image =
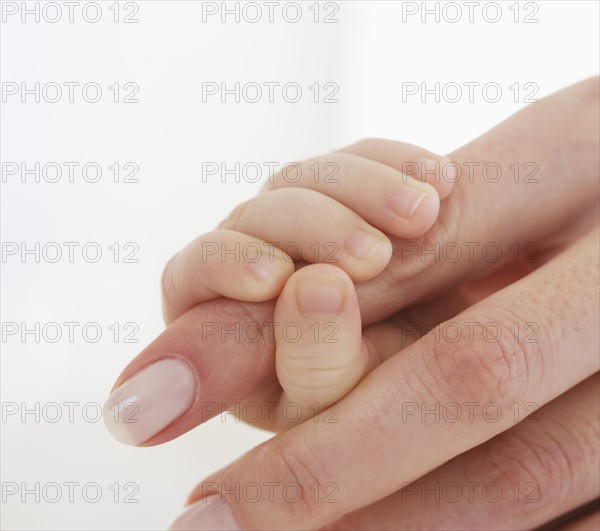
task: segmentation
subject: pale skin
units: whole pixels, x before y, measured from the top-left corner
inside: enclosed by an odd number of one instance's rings
[[[407,144],[371,139],[311,161],[335,161],[339,166],[339,183],[316,183],[310,178],[290,186],[279,174],[260,195],[237,208],[214,232],[200,237],[170,261],[163,276],[164,314],[169,327],[124,370],[115,387],[146,367],[175,353],[190,363],[201,382],[201,393],[185,412],[142,445],[163,444],[208,419],[201,404],[208,400],[231,405],[241,402],[276,403],[275,417],[260,424],[281,433],[204,481],[230,488],[237,483],[300,483],[305,493],[297,503],[286,502],[281,496],[252,502],[225,495],[209,508],[226,514],[228,528],[253,529],[475,529],[534,528],[598,497],[599,470],[598,229],[598,79],[576,84],[522,111],[446,158]],[[198,322],[217,321],[236,323],[296,322],[305,332],[335,322],[337,342],[326,342],[308,333],[293,343],[277,329],[250,343],[224,344],[219,336],[200,340]],[[243,262],[223,263],[222,256],[202,257],[202,242],[256,243],[267,249],[270,242],[297,242],[302,250],[296,265],[275,245],[262,269]],[[421,497],[419,488],[452,483],[497,483],[506,495],[492,504],[480,489],[454,502]],[[210,515],[198,500],[207,492],[199,485],[188,501],[196,504],[173,528],[202,529]],[[458,404],[461,421],[424,419],[408,405]],[[335,242],[337,263],[321,263],[307,250],[313,242]],[[417,170],[409,178],[401,172],[409,162],[438,162],[438,176]],[[452,251],[462,246],[462,255],[440,260],[423,250],[434,248],[436,241]],[[302,418],[290,423],[280,412],[290,402],[301,405]],[[502,252],[498,261],[480,252],[466,252],[490,242]],[[504,171],[497,183],[480,171],[492,162]],[[481,406],[493,403],[505,414],[490,423]],[[453,187],[447,180],[450,160],[464,172]],[[450,324],[464,333],[452,342],[438,334]],[[526,179],[526,162],[537,164],[536,183]],[[369,249],[356,234],[372,234],[378,244]],[[330,402],[336,402],[336,423],[317,422],[331,413]],[[494,341],[476,323],[493,323]],[[325,503],[330,485],[335,486],[335,503]],[[521,422],[531,411],[533,405],[535,422]],[[405,199],[417,191],[418,206]],[[322,408],[315,422],[306,419]],[[471,179],[465,172],[476,167]]]

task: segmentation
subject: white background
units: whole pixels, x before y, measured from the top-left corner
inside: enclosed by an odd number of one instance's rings
[[[213,16],[203,23],[201,2],[138,1],[137,23],[114,23],[114,1],[100,2],[103,17],[96,23],[85,22],[81,12],[87,1],[74,7],[74,21],[69,23],[67,7],[58,23],[44,21],[44,2],[26,2],[28,9],[39,5],[41,21],[8,14],[10,2],[2,2],[1,71],[2,83],[96,82],[103,88],[102,98],[95,104],[84,101],[78,89],[72,104],[66,92],[57,104],[9,95],[2,104],[1,159],[5,163],[96,162],[103,168],[98,183],[86,183],[76,169],[74,183],[69,183],[66,167],[59,183],[35,182],[35,176],[2,174],[2,241],[20,244],[79,242],[72,264],[66,255],[56,263],[2,253],[2,326],[55,322],[99,323],[104,335],[94,344],[82,338],[80,325],[72,343],[65,337],[55,343],[18,334],[2,338],[1,372],[3,410],[55,403],[62,404],[62,419],[51,424],[56,411],[47,406],[43,415],[4,415],[2,422],[2,489],[16,483],[20,492],[2,501],[3,529],[164,529],[175,516],[190,489],[205,476],[271,435],[219,417],[167,445],[149,449],[128,448],[111,439],[102,422],[85,421],[80,405],[70,423],[65,402],[102,404],[120,370],[162,330],[159,279],[165,261],[192,238],[213,228],[235,204],[256,194],[260,184],[212,177],[203,180],[202,162],[288,162],[325,152],[370,135],[409,141],[441,153],[452,151],[524,106],[524,92],[516,103],[510,86],[535,83],[539,97],[598,73],[598,2],[500,2],[500,22],[486,22],[498,14],[486,1],[474,8],[472,23],[465,4],[428,2],[426,6],[454,19],[460,7],[463,16],[455,24],[429,14],[423,23],[421,13],[403,18],[410,7],[399,2],[341,2],[319,5],[320,18],[332,13],[338,23],[315,22],[314,2],[301,3],[302,20],[290,24],[282,17],[282,1],[270,23],[266,6],[258,23]],[[202,82],[298,82],[304,90],[300,103],[287,103],[276,90],[276,102],[235,103],[231,97],[225,105],[215,96],[202,103]],[[402,98],[402,83],[496,82],[503,91],[499,101],[491,104],[478,89],[470,103],[466,89],[459,103],[435,102],[435,96]],[[78,486],[71,504],[64,482],[98,483],[103,494],[97,503],[85,501]],[[310,84],[336,82],[338,103],[313,102]],[[115,103],[109,85],[137,83],[139,103]],[[138,183],[114,183],[111,164],[138,163]],[[137,263],[115,263],[110,247],[113,243],[138,245]],[[138,323],[137,343],[114,342],[111,324]],[[84,261],[80,249],[87,242],[97,242],[104,252],[97,264]],[[137,484],[136,503],[124,503],[125,491],[110,490],[111,485]],[[62,499],[50,504],[57,490],[43,486],[54,482],[63,485]],[[41,498],[22,495],[21,488],[34,489],[38,482]],[[120,19],[133,10],[121,2]],[[97,410],[92,405],[86,412],[93,418]],[[526,14],[539,22],[523,23]],[[46,6],[48,19],[57,13]]]

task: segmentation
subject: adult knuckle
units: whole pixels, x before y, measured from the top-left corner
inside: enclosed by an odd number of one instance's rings
[[[321,502],[327,495],[328,487],[334,483],[328,473],[324,464],[317,454],[312,451],[308,443],[297,436],[290,436],[288,432],[278,436],[266,457],[268,468],[273,471],[275,479],[282,489],[293,486],[296,493],[286,505],[292,522],[302,522],[304,526],[309,522],[317,517],[322,510]]]
[[[522,395],[530,379],[531,357],[529,345],[514,337],[510,330],[499,321],[487,321],[484,317],[470,319],[464,318],[451,324],[458,328],[460,334],[456,340],[450,341],[446,340],[440,331],[449,326],[449,322],[443,323],[429,333],[431,346],[428,350],[424,361],[428,366],[441,398],[452,402],[485,404],[493,402],[503,405],[509,404]],[[490,323],[494,325],[494,333],[491,337],[486,330]]]
[[[555,438],[548,434],[541,437],[532,430],[523,430],[513,429],[498,435],[475,462],[477,476],[481,479],[482,485],[494,485],[497,492],[502,494],[499,498],[501,504],[492,503],[486,504],[496,517],[511,515],[516,521],[507,523],[516,524],[523,515],[539,510],[539,503],[551,504],[563,501],[577,481],[576,467],[575,463],[578,452],[572,448],[568,449]]]

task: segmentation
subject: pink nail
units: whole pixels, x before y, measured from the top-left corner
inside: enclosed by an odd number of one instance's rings
[[[193,402],[196,394],[196,382],[195,373],[187,362],[178,358],[172,357],[151,364],[124,382],[112,392],[104,406],[103,415],[105,424],[114,437],[124,444],[135,445],[145,442],[170,424],[187,410]]]
[[[227,502],[221,499],[221,494],[212,495],[192,505],[176,519],[169,529],[172,531],[177,530],[193,530],[202,531],[206,530],[217,531],[241,531],[241,527],[236,517]]]

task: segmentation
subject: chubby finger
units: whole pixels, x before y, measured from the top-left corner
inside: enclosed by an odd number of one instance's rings
[[[389,238],[350,209],[331,198],[312,190],[297,188],[290,188],[266,192],[240,205],[220,224],[220,228],[231,229],[254,235],[280,248],[295,260],[332,263],[346,271],[354,281],[361,282],[374,277],[385,268],[392,255],[392,246]]]
[[[388,320],[380,322],[363,329],[363,341],[368,351],[368,364],[365,372],[369,372],[402,349],[412,344],[437,325],[453,317],[475,302],[463,296],[459,291],[455,290],[437,299],[405,310]],[[235,417],[259,428],[276,432],[287,431],[299,423],[300,419],[306,419],[314,416],[327,405],[309,401],[307,407],[286,399],[279,380],[275,380],[272,386],[262,388],[257,392],[245,398],[232,412]],[[339,340],[342,333],[345,341],[355,345],[352,339],[354,333],[352,323],[358,326],[358,319],[353,319],[346,314],[341,322],[348,326],[344,331],[342,327],[330,326],[336,322],[332,319],[320,319],[326,324],[313,323],[309,325],[308,335],[310,340],[316,338],[323,343]],[[279,327],[291,321],[286,315],[296,311],[297,305],[292,301],[281,306],[279,317],[274,321],[279,323]],[[280,334],[287,343],[293,343],[300,336],[297,323],[291,323],[291,328],[284,332],[281,328]],[[338,404],[332,404],[323,422],[328,423],[336,422]],[[357,347],[352,352],[359,352]],[[322,345],[326,348],[332,345]]]
[[[396,169],[405,175],[427,183],[436,189],[441,199],[445,198],[450,194],[458,176],[458,165],[446,157],[438,155],[412,144],[386,139],[370,138],[359,141],[338,151],[372,160]]]
[[[315,264],[300,269],[288,280],[276,304],[274,321],[286,325],[275,328],[276,352],[276,372],[283,391],[279,406],[286,408],[291,401],[302,414],[295,418],[298,422],[325,409],[345,396],[362,378],[370,366],[369,350],[362,338],[360,312],[353,283],[346,273],[334,266],[323,264]]]
[[[272,177],[265,187],[266,191],[284,188],[303,188],[319,192],[339,202],[352,210],[371,224],[392,235],[405,238],[413,238],[423,235],[436,221],[439,209],[439,196],[435,188],[390,166],[348,153],[335,152],[289,166],[287,165]]]
[[[233,230],[216,230],[201,236],[190,243],[167,263],[162,278],[163,312],[167,325],[195,305],[221,296],[246,302],[260,302],[270,300],[279,294],[286,280],[295,270],[292,258],[278,248],[260,239]]]

